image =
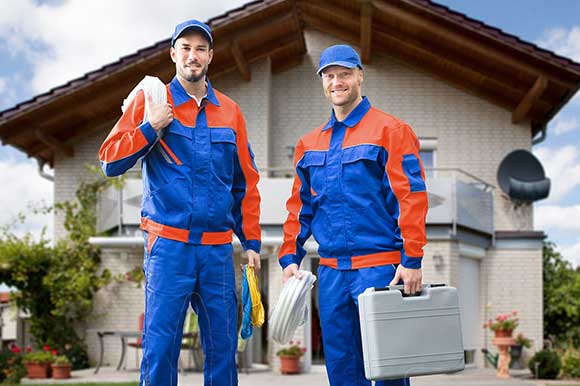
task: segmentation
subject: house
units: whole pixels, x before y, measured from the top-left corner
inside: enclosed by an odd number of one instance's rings
[[[466,361],[476,367],[485,365],[479,349],[491,346],[491,337],[480,325],[500,312],[518,310],[522,321],[518,330],[533,339],[534,349],[542,348],[542,243],[544,232],[533,229],[533,205],[514,201],[499,188],[495,177],[501,160],[515,149],[529,149],[544,138],[548,122],[580,88],[580,65],[495,28],[427,0],[357,1],[258,0],[209,20],[215,36],[215,55],[209,74],[214,86],[238,102],[246,118],[249,135],[261,174],[264,247],[261,280],[265,303],[271,308],[281,290],[281,272],[276,258],[282,235],[281,226],[285,218],[284,203],[291,189],[293,147],[300,136],[324,122],[331,112],[315,72],[321,50],[332,44],[346,42],[358,48],[365,66],[363,92],[375,106],[409,122],[421,140],[421,157],[428,170],[427,185],[430,199],[424,265],[424,282],[446,283],[459,289]],[[154,75],[169,83],[175,69],[168,56],[168,38],[0,113],[0,137],[5,144],[10,144],[54,169],[54,201],[71,200],[88,164],[97,164],[97,149],[120,114],[121,102],[132,88],[145,74]],[[115,273],[124,273],[142,264],[142,237],[138,228],[140,191],[137,166],[121,192],[112,190],[102,194],[98,207],[98,229],[109,231],[110,236],[91,239],[101,247],[103,264]],[[97,337],[91,330],[133,330],[143,307],[143,291],[130,284],[116,282],[98,293],[86,336],[91,360],[98,355]],[[310,304],[311,318],[295,335],[307,345],[304,368],[322,361],[317,324],[316,287]],[[274,344],[267,341],[265,332],[256,332],[251,344],[250,360],[277,368]],[[315,242],[311,240],[302,268],[315,271],[318,264]],[[111,341],[104,361],[115,364],[119,354]],[[56,215],[55,237],[64,237],[63,217]]]
[[[12,344],[16,344],[20,347],[24,347],[30,344],[31,337],[30,336],[28,318],[29,320],[29,315],[18,308],[13,299],[10,299],[14,296],[9,292],[0,292],[0,349],[8,347]]]

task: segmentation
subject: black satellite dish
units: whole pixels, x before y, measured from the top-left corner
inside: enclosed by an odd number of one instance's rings
[[[544,170],[540,162],[533,154],[526,150],[519,149],[508,154],[501,162],[497,174],[497,179],[500,187],[511,199],[516,200],[530,202],[539,200],[548,197],[550,189],[550,179],[545,176]]]

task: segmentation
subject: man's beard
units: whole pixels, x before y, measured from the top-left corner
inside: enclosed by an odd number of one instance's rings
[[[193,82],[194,83],[199,81],[204,78],[208,70],[208,66],[207,65],[204,67],[202,67],[201,72],[197,75],[187,73],[183,70],[182,69],[181,74],[182,78],[189,82]]]

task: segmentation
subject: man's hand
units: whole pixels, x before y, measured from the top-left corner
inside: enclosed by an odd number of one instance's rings
[[[172,122],[173,118],[173,113],[171,104],[168,103],[164,104],[154,104],[151,95],[145,92],[145,97],[148,108],[148,120],[151,125],[156,132],[168,126]]]
[[[302,277],[298,269],[298,265],[296,264],[289,264],[283,271],[283,282],[286,283],[289,279],[290,277],[294,276],[298,279],[301,279]]]
[[[406,268],[403,265],[399,264],[396,271],[394,279],[390,283],[390,285],[397,285],[402,278],[404,285],[404,293],[408,295],[413,295],[421,292],[422,288],[422,269],[420,268],[416,269]]]
[[[254,268],[255,271],[259,271],[261,268],[260,254],[252,250],[248,249],[246,252],[248,259],[248,266]]]

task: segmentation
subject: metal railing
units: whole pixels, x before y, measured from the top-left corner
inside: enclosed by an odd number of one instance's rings
[[[425,170],[427,177],[426,182],[429,201],[429,210],[426,223],[436,225],[452,225],[453,234],[457,234],[457,227],[460,226],[488,234],[493,234],[493,191],[496,187],[492,184],[470,173],[458,168],[430,168]],[[117,229],[117,235],[128,235],[126,230],[136,229],[140,222],[140,207],[142,192],[140,176],[140,171],[136,171],[127,176],[123,189],[117,190],[111,187],[100,194],[98,205],[97,228],[99,232]],[[285,167],[272,167],[261,169],[262,183],[261,187],[264,217],[270,219],[268,223],[273,225],[279,221],[278,216],[270,216],[267,212],[278,211],[285,214],[285,202],[291,185],[289,180],[294,177],[294,169]]]

